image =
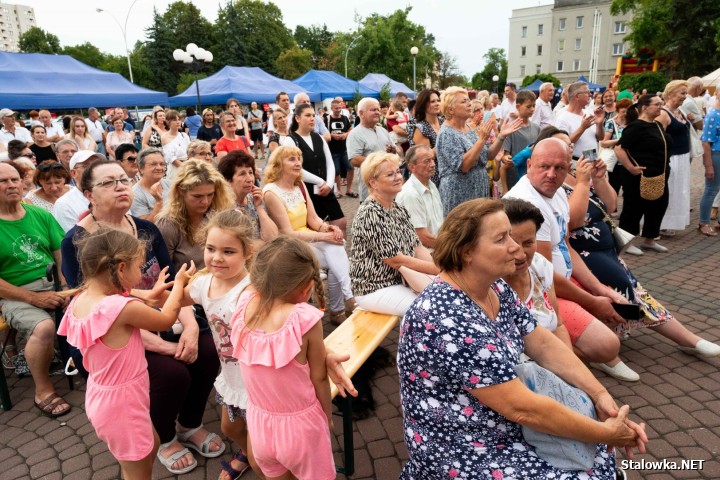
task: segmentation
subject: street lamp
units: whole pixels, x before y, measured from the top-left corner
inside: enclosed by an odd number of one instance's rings
[[[204,64],[212,62],[213,58],[213,54],[205,49],[199,47],[193,43],[187,45],[186,50],[176,49],[173,52],[173,58],[188,65],[194,73],[195,78],[197,101],[197,112],[201,111],[200,105],[201,105],[200,97],[199,82],[197,75],[198,71],[202,68]]]
[[[499,76],[497,75],[493,75],[492,79],[495,83],[495,93],[499,93],[498,86]]]
[[[127,25],[130,13],[133,7],[138,0],[134,0],[128,9],[124,24],[124,26],[120,24],[117,18],[110,12],[101,8],[96,8],[96,13],[107,13],[117,24],[121,30],[123,36],[127,59],[130,79],[131,82],[134,83],[133,74],[131,63],[130,56],[127,43]]]
[[[349,51],[352,47],[361,37],[362,36],[358,36],[353,39],[353,40],[348,46],[346,49],[345,54],[345,76],[347,79],[348,75],[348,68],[347,63],[348,55]]]
[[[416,57],[419,51],[418,47],[415,46],[411,47],[410,52],[413,57],[413,92],[416,92]]]

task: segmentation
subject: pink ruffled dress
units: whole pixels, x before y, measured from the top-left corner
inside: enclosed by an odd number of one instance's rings
[[[82,318],[76,317],[73,313],[74,304],[79,295],[72,300],[58,329],[58,334],[67,336],[68,342],[79,349],[83,355],[83,364],[90,374],[87,382],[85,406],[86,413],[99,438],[107,444],[110,451],[117,460],[134,461],[143,459],[151,453],[154,443],[153,429],[150,417],[149,378],[146,359],[139,329],[134,329],[127,344],[121,348],[115,349],[107,347],[101,339],[109,330],[122,310],[128,303],[139,299],[112,294],[98,303],[90,314]]]
[[[309,365],[296,362],[295,357],[301,350],[304,335],[322,318],[323,312],[305,303],[296,304],[283,327],[274,332],[267,334],[260,330],[248,330],[245,321],[245,310],[256,292],[245,292],[240,297],[232,323],[231,339],[233,347],[233,355],[239,361],[248,396],[246,419],[254,456],[263,473],[271,477],[280,476],[289,471],[300,480],[328,480],[336,478],[328,421],[311,382]]]

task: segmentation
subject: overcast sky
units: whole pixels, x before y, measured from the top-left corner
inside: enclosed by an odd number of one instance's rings
[[[331,31],[353,31],[356,27],[354,22],[355,12],[364,18],[373,13],[385,15],[413,3],[410,20],[421,25],[436,38],[436,47],[455,56],[462,73],[470,77],[484,66],[482,57],[490,47],[508,48],[509,18],[513,9],[554,3],[550,0],[512,0],[501,2],[458,0],[415,0],[411,2],[379,0],[274,0],[275,4],[282,10],[286,26],[292,30],[298,25],[326,24]],[[89,41],[107,53],[124,54],[122,31],[108,13],[97,13],[96,9],[101,8],[113,14],[120,24],[124,24],[132,0],[117,0],[112,2],[105,0],[76,0],[65,2],[57,0],[3,0],[7,2],[28,5],[34,8],[38,26],[58,36],[62,45],[74,45]],[[138,40],[145,40],[144,29],[151,24],[153,7],[163,13],[172,0],[135,0],[127,24],[127,37],[129,49]],[[192,0],[210,22],[216,20],[218,5],[227,0]]]

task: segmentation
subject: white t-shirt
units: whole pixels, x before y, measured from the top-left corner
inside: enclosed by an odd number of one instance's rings
[[[540,254],[536,252],[529,268],[530,277],[531,279],[530,290],[527,298],[523,300],[525,304],[540,324],[547,329],[552,332],[556,331],[558,316],[550,301],[548,292],[552,289],[554,271],[553,266],[547,259]]]
[[[54,215],[56,219],[65,232],[69,231],[77,224],[79,215],[88,210],[89,205],[89,201],[77,187],[73,187],[56,201],[54,207]]]
[[[62,139],[65,137],[65,134],[62,128],[63,127],[58,126],[54,124],[51,124],[51,126],[45,126],[47,139],[53,137],[57,135],[58,136]]]
[[[532,185],[526,175],[521,178],[514,187],[507,192],[505,198],[517,198],[525,200],[531,203],[539,209],[543,215],[544,221],[536,236],[537,241],[543,241],[550,242],[552,249],[552,262],[555,271],[569,279],[572,273],[572,263],[568,247],[565,240],[569,222],[569,205],[566,193],[563,188],[559,188],[551,199],[540,194]]]
[[[580,138],[576,141],[573,153],[573,157],[580,157],[583,151],[590,149],[597,149],[598,143],[596,136],[596,126],[594,125],[584,131]],[[565,109],[558,116],[555,125],[558,129],[567,131],[570,136],[579,128],[583,119],[583,115],[574,114]],[[593,112],[583,111],[584,115],[593,115]]]
[[[515,113],[517,116],[516,102],[512,102],[506,97],[499,106],[498,113],[495,115],[499,118],[504,120],[509,117],[511,113]]]
[[[88,132],[95,142],[101,142],[103,139],[103,135],[104,129],[101,121],[97,120],[93,121],[88,118],[85,121],[87,128]]]
[[[30,132],[25,128],[16,125],[14,133],[9,132],[4,128],[0,129],[0,141],[6,146],[10,141],[14,140],[18,140],[22,141],[26,143],[32,143],[33,141]]]
[[[221,364],[221,369],[214,384],[216,391],[222,396],[225,403],[245,410],[248,397],[238,361],[232,355],[233,348],[230,336],[232,328],[231,321],[239,296],[250,283],[250,276],[246,275],[236,286],[220,297],[214,298],[209,298],[209,290],[213,277],[210,273],[195,278],[189,286],[189,295],[195,303],[202,305],[207,317]]]

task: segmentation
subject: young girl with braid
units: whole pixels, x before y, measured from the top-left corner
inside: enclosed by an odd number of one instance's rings
[[[321,305],[324,297],[319,276],[319,263],[310,246],[301,240],[282,235],[265,244],[258,252],[250,269],[251,288],[240,295],[232,323],[231,343],[234,357],[238,359],[248,394],[246,417],[249,434],[249,452],[268,479],[330,480],[336,478],[330,439],[331,421],[330,394],[322,327],[322,311],[306,303],[314,287]]]
[[[129,290],[141,280],[141,265],[145,262],[145,243],[131,235],[117,229],[101,229],[83,239],[79,261],[85,282],[69,305],[58,329],[58,334],[67,336],[68,342],[82,351],[84,365],[89,372],[85,405],[87,415],[99,438],[107,444],[110,451],[119,462],[125,479],[150,479],[154,459],[159,446],[159,439],[150,419],[149,378],[144,348],[140,336],[140,329],[163,331],[173,325],[178,315],[184,288],[195,269],[192,263],[189,268],[185,265],[177,272],[172,290],[160,311],[156,310],[128,294]],[[161,273],[153,291],[157,295],[168,288],[166,268]]]

